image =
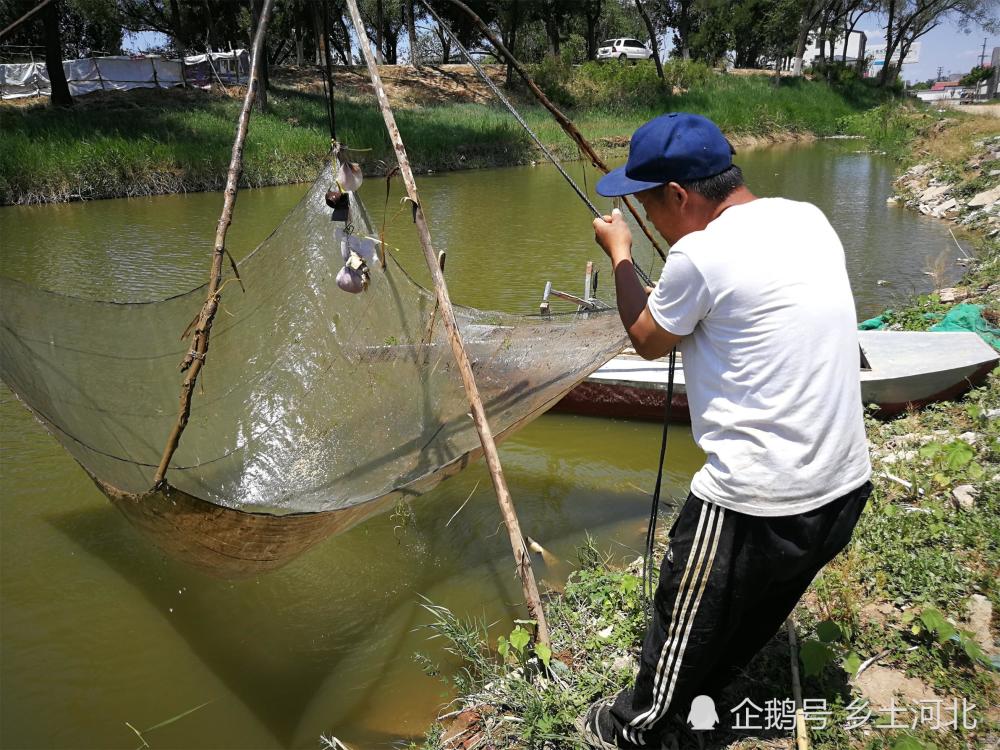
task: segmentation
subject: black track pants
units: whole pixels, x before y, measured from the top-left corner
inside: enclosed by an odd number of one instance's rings
[[[668,551],[662,563],[653,602],[653,618],[646,635],[635,687],[619,694],[607,716],[606,738],[613,732],[620,745],[645,745],[662,732],[666,718],[675,713],[685,717],[695,696],[714,692],[725,685],[732,672],[748,663],[781,626],[818,571],[847,545],[872,488],[869,483],[815,510],[798,515],[774,517],[752,516],[725,509],[689,495],[672,529]]]

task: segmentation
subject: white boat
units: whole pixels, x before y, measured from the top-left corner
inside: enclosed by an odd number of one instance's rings
[[[952,399],[981,383],[1000,360],[1000,355],[975,333],[957,332],[872,331],[858,331],[860,351],[859,375],[863,404],[878,406],[878,416],[887,417],[936,401]],[[627,353],[618,356],[593,373],[565,396],[552,411],[621,418],[663,420],[669,372],[667,358],[651,361]],[[675,370],[673,399],[670,408],[670,419],[678,421],[689,421],[685,375],[682,361],[679,356]]]

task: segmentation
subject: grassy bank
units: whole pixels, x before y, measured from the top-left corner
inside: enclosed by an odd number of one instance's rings
[[[818,750],[990,750],[1000,730],[1000,688],[993,613],[1000,609],[1000,556],[1000,418],[1000,377],[995,375],[959,403],[943,403],[891,422],[868,421],[876,487],[847,551],[834,560],[817,578],[795,613],[805,699],[825,702],[826,724],[810,723],[811,745]],[[454,685],[461,698],[442,710],[448,718],[429,730],[422,748],[580,748],[573,721],[593,699],[614,694],[631,681],[646,622],[639,594],[639,567],[617,568],[593,548],[586,548],[563,593],[546,607],[553,639],[550,677],[541,676],[532,647],[523,645],[527,633],[489,633],[482,623],[460,621],[445,611],[435,609],[434,633],[449,640],[466,668]],[[684,715],[674,722],[679,750],[793,748],[788,724],[760,731],[734,730],[734,710],[746,697],[760,708],[792,697],[788,641],[780,631],[716,702],[721,727],[699,739],[683,727]],[[939,728],[928,718],[914,727],[915,710],[940,708],[941,724],[950,722],[957,699],[959,728]],[[890,706],[902,707],[894,728],[875,727],[888,724]],[[911,483],[910,489],[885,473]]]
[[[4,205],[220,189],[224,182],[239,103],[238,99],[199,91],[138,91],[85,96],[69,111],[42,106],[0,105],[0,202]],[[880,103],[884,94],[857,81],[835,87],[822,82],[786,78],[776,87],[768,77],[721,75],[693,65],[668,67],[672,86],[661,86],[651,66],[591,65],[573,69],[541,68],[538,76],[568,110],[586,136],[608,154],[624,148],[633,129],[650,117],[669,109],[705,113],[736,139],[789,133],[827,135],[843,130],[850,118]],[[428,171],[520,164],[535,160],[540,156],[511,117],[465,79],[456,87],[453,71],[394,69],[391,74],[412,76],[397,99],[397,118],[416,170]],[[329,146],[325,101],[314,76],[285,76],[276,73],[266,115],[253,115],[244,160],[243,185],[258,186],[311,180]],[[358,71],[338,73],[337,117],[341,141],[360,150],[356,155],[369,173],[382,173],[393,156],[379,115]],[[527,122],[564,158],[574,158],[577,152],[544,110],[524,98],[519,96]]]
[[[1000,727],[1000,651],[997,647],[997,614],[1000,603],[1000,372],[994,372],[985,384],[956,401],[939,403],[888,422],[866,419],[876,487],[849,547],[819,574],[795,611],[803,697],[822,703],[828,713],[809,722],[810,738],[816,750],[951,750],[996,748]],[[511,633],[490,632],[482,623],[463,622],[444,610],[431,608],[433,633],[448,640],[467,668],[456,681],[457,701],[443,710],[447,718],[431,728],[421,748],[569,748],[581,746],[572,722],[590,702],[630,684],[645,625],[638,566],[617,567],[590,545],[581,551],[579,568],[546,608],[553,640],[552,653],[533,651],[523,627]],[[674,722],[679,750],[793,748],[790,725],[780,719],[792,694],[787,636],[781,631],[716,702],[721,728],[698,737],[684,728],[684,713]],[[917,135],[906,162],[922,164],[920,190],[947,183],[956,196],[972,196],[1000,183],[993,158],[996,121],[953,116],[940,120],[913,115],[903,127]],[[987,218],[994,212],[959,203],[960,209],[946,218],[976,230],[962,241],[974,257],[958,291],[962,301],[979,304],[994,322],[1000,309],[1000,242]],[[921,330],[933,323],[924,314],[945,312],[952,303],[936,292],[898,307],[890,321],[896,327]],[[732,710],[746,698],[759,707],[776,706],[770,729],[735,730]]]

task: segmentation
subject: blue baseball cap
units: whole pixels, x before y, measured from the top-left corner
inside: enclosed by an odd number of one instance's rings
[[[601,196],[612,197],[632,194],[671,182],[686,182],[706,178],[723,172],[732,165],[732,147],[721,131],[711,120],[696,114],[676,112],[656,117],[636,130],[631,139],[628,159],[625,165],[611,171],[597,182],[596,189]]]

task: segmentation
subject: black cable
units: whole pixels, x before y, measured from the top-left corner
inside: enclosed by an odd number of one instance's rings
[[[676,348],[672,348],[669,357],[668,382],[665,402],[658,471],[653,494],[649,520],[647,530],[642,576],[643,580],[643,593],[645,597],[647,607],[652,599],[654,590],[653,583],[653,570],[652,561],[655,544],[655,538],[668,438],[670,413],[672,402],[676,361]]]

